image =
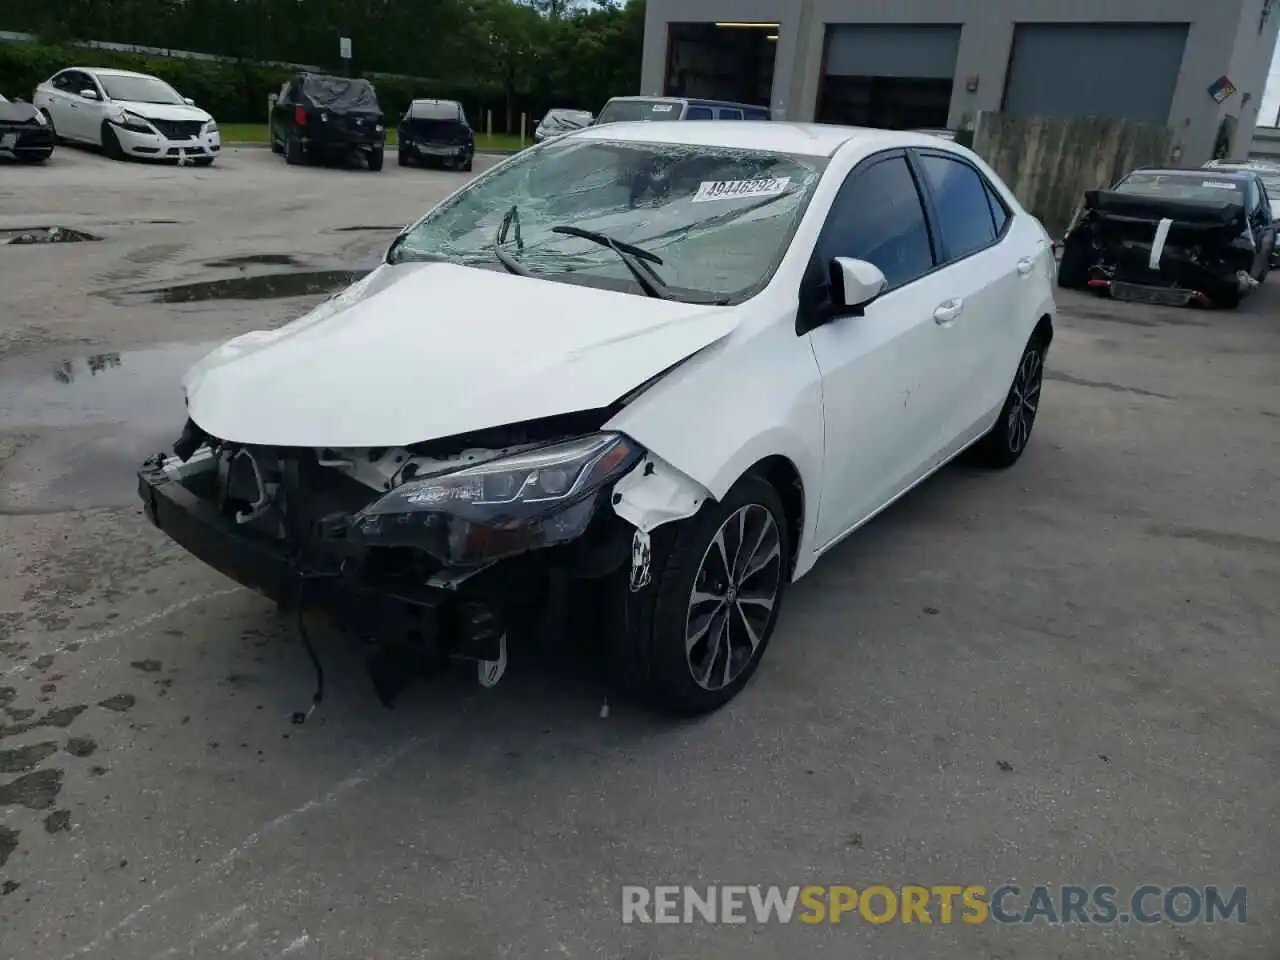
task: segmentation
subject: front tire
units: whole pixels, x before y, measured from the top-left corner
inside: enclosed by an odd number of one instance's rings
[[[404,150],[397,150],[397,161],[399,166],[404,167],[410,166],[409,159]]]
[[[759,475],[747,474],[718,502],[707,502],[692,519],[658,529],[652,536],[651,581],[636,592],[622,586],[627,614],[615,651],[615,673],[643,698],[663,710],[683,717],[711,713],[735,697],[748,683],[770,642],[791,570],[790,534],[782,499],[773,485]]]
[[[369,170],[373,172],[377,172],[382,170],[384,165],[384,148],[380,148],[370,152],[367,157],[367,165]]]
[[[104,122],[101,131],[101,140],[104,153],[110,160],[124,160],[125,156],[115,132],[109,122]]]
[[[994,426],[975,446],[975,451],[980,462],[993,469],[1004,469],[1016,463],[1026,449],[1040,404],[1044,362],[1048,345],[1047,337],[1036,333],[1027,345],[1023,353],[1005,402]]]
[[[51,158],[53,151],[52,147],[47,150],[25,154],[19,157],[20,162],[33,165],[43,163]]]

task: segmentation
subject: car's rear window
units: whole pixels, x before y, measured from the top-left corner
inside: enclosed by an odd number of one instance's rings
[[[1187,173],[1144,172],[1133,172],[1116,186],[1116,192],[1173,199],[1224,202],[1238,202],[1244,198],[1244,181],[1226,177],[1216,177],[1204,170]]]
[[[302,88],[305,95],[318,105],[359,110],[378,110],[378,104],[375,90],[372,84],[365,79],[310,76],[304,80]]]

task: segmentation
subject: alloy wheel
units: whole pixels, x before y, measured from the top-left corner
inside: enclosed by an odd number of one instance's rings
[[[1043,355],[1037,347],[1031,346],[1024,354],[1011,389],[1011,403],[1008,417],[1007,434],[1010,453],[1019,453],[1028,441],[1038,409],[1043,376]]]
[[[692,677],[699,686],[710,691],[722,690],[738,678],[752,661],[770,625],[783,580],[782,538],[772,511],[759,504],[748,504],[735,511],[722,523],[703,554],[695,579],[687,610],[685,640],[687,660]]]

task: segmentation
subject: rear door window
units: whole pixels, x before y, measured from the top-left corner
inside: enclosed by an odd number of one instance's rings
[[[707,120],[714,119],[713,111],[708,107],[704,106],[690,105],[687,110],[684,119],[687,120]]]
[[[974,168],[960,160],[936,154],[923,154],[918,157],[936,209],[939,229],[948,261],[958,260],[992,244],[997,234],[986,183]]]
[[[738,108],[718,108],[718,119],[723,120],[743,120],[743,111]]]

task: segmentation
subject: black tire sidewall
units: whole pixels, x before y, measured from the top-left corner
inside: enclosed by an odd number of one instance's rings
[[[1057,276],[1058,286],[1064,289],[1082,290],[1087,287],[1089,263],[1088,248],[1079,240],[1072,242],[1066,242],[1063,247],[1062,257],[1059,262]]]
[[[1010,382],[1009,389],[995,424],[978,446],[978,452],[986,465],[997,468],[1008,467],[1020,459],[1030,442],[1031,436],[1034,432],[1035,420],[1021,448],[1015,452],[1010,449],[1009,424],[1010,413],[1014,402],[1013,388],[1030,351],[1036,351],[1040,356],[1042,383],[1045,362],[1047,358],[1047,344],[1042,336],[1035,334],[1028,342],[1019,356],[1018,365]],[[1038,420],[1038,406],[1034,419]]]
[[[668,541],[666,557],[657,558],[658,564],[639,624],[645,635],[636,639],[645,645],[651,699],[667,710],[683,715],[697,715],[716,709],[731,700],[747,685],[765,654],[778,619],[791,571],[792,544],[784,506],[778,491],[764,478],[749,473],[737,482],[722,501],[709,503]],[[709,691],[697,684],[690,671],[685,648],[686,627],[689,598],[704,555],[723,522],[741,508],[756,503],[771,512],[781,537],[782,563],[778,593],[769,620],[751,661],[732,682],[719,690]]]

